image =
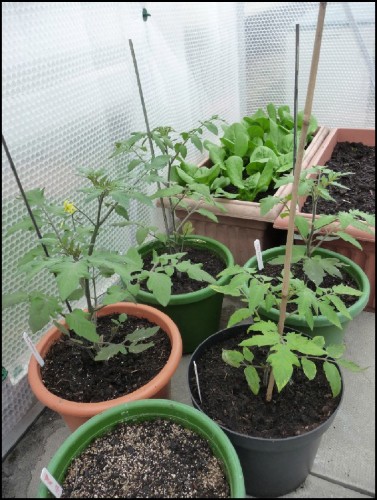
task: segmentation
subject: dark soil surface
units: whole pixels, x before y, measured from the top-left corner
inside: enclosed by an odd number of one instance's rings
[[[320,286],[322,288],[330,288],[333,286],[341,284],[357,289],[359,289],[357,282],[348,274],[340,270],[342,274],[342,280],[338,277],[326,274]],[[277,278],[282,276],[283,269],[284,265],[273,265],[265,262],[262,272],[264,275]],[[308,279],[303,271],[301,262],[291,265],[291,271],[294,277],[304,281]],[[347,307],[349,307],[355,303],[360,297],[349,295],[338,295]],[[297,305],[288,303],[287,306],[287,312],[295,312]],[[308,280],[307,283],[308,288],[314,291],[316,288],[313,282]],[[272,285],[275,286],[281,283],[277,279],[272,280]]]
[[[140,423],[118,425],[116,429],[94,440],[80,456],[74,459],[69,468],[63,485],[63,498],[230,498],[230,489],[218,459],[214,457],[207,442],[194,432],[168,420],[157,419]]]
[[[376,176],[375,165],[375,147],[366,146],[360,143],[341,142],[336,144],[331,158],[325,165],[337,172],[351,172],[354,174],[340,178],[339,182],[350,189],[345,190],[336,186],[330,186],[329,191],[335,201],[320,199],[318,205],[318,213],[323,214],[335,214],[341,211],[348,211],[351,209],[357,209],[369,213],[375,213],[375,180]],[[312,198],[308,197],[300,212],[311,213],[312,209]]]
[[[193,264],[202,264],[202,269],[208,273],[214,278],[216,278],[217,274],[226,268],[225,262],[217,255],[209,250],[185,246],[183,251],[187,254],[180,260],[189,260]],[[175,295],[193,292],[206,288],[209,286],[208,282],[191,279],[186,273],[178,273],[175,271],[171,278],[172,280],[172,294]],[[152,259],[152,255],[144,257],[144,268],[148,270],[152,268],[151,259]],[[148,291],[146,285],[142,285],[141,287],[144,291]]]
[[[265,401],[266,389],[262,384],[257,397],[252,393],[248,386],[242,368],[235,368],[228,365],[222,360],[222,349],[234,349],[239,350],[238,345],[241,341],[249,337],[246,325],[244,330],[228,339],[224,339],[219,344],[209,347],[196,362],[197,366],[202,400],[201,409],[214,420],[221,425],[236,432],[252,436],[266,438],[282,438],[299,435],[314,429],[327,419],[336,409],[339,404],[340,396],[333,398],[330,387],[326,379],[320,362],[316,362],[317,366],[317,375],[312,381],[308,380],[302,371],[295,368],[291,381],[278,393],[275,386],[272,401],[268,403]],[[255,356],[253,364],[257,365],[266,360],[264,354],[269,349],[265,347],[252,347],[251,349]],[[194,398],[199,402],[195,377],[189,382]]]
[[[171,349],[171,344],[167,334],[160,329],[156,334],[140,343],[154,342],[154,346],[140,353],[118,354],[106,361],[95,361],[90,355],[88,350],[69,341],[68,337],[64,336],[51,347],[45,358],[45,365],[41,370],[43,383],[50,392],[66,400],[85,403],[107,401],[131,393],[144,385],[157,375],[165,365],[170,355]],[[127,334],[131,333],[137,328],[147,328],[157,326],[145,319],[129,316],[110,342],[117,343],[122,342]],[[114,326],[110,319],[118,319],[118,314],[104,317],[98,318],[97,333],[104,336],[104,341],[109,341],[111,337],[110,329]],[[85,345],[90,345],[88,341],[80,337],[71,331],[72,337],[83,341]]]

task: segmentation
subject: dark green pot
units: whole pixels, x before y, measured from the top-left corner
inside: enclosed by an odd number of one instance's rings
[[[167,400],[153,399],[155,400],[142,400],[124,404],[114,407],[92,418],[82,425],[70,436],[64,442],[55,454],[47,468],[54,478],[62,485],[66,472],[73,459],[85,450],[94,439],[108,432],[118,424],[124,422],[141,422],[152,419],[165,418],[173,421],[197,433],[207,440],[214,454],[222,463],[231,491],[231,498],[245,498],[245,489],[242,469],[237,455],[229,439],[216,423],[201,412],[187,405]],[[41,483],[38,492],[38,498],[53,498],[45,485]]]
[[[193,292],[184,294],[172,295],[169,304],[164,307],[156,300],[152,294],[141,290],[137,295],[136,299],[137,303],[152,305],[166,314],[173,320],[178,327],[182,337],[183,347],[183,354],[192,353],[201,342],[218,330],[220,321],[223,299],[223,295],[216,292],[209,287]],[[224,245],[216,240],[207,237],[192,235],[185,238],[191,247],[202,248],[210,250],[216,254],[223,260],[227,267],[234,265],[234,259],[229,249]],[[141,247],[139,251],[143,257],[149,253],[154,249],[161,247],[162,243],[151,242]],[[230,277],[223,277],[217,281],[216,285],[226,285],[229,281]]]
[[[337,316],[343,328],[340,329],[329,321],[325,316],[319,315],[314,317],[314,327],[312,331],[305,320],[306,319],[294,314],[287,317],[285,321],[286,326],[311,336],[324,336],[327,345],[332,344],[341,344],[344,340],[344,335],[346,327],[350,321],[347,317],[338,312]],[[343,270],[354,278],[357,283],[359,288],[363,293],[353,305],[347,308],[352,318],[360,314],[367,304],[370,292],[370,286],[368,278],[361,268],[351,260],[340,254],[323,248],[319,248],[314,251],[314,255],[320,255],[324,257],[336,258],[348,266]],[[263,262],[267,262],[285,253],[286,246],[281,246],[262,252]],[[273,307],[268,311],[261,307],[257,311],[263,319],[271,320],[277,323],[279,320],[279,311]],[[254,256],[245,263],[244,267],[253,267],[257,268],[257,258]]]

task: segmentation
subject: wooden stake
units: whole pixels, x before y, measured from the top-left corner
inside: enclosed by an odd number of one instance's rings
[[[305,105],[304,112],[303,122],[295,167],[289,218],[285,257],[283,273],[282,294],[282,298],[280,306],[280,313],[278,327],[279,335],[283,334],[288,297],[290,269],[292,256],[293,240],[295,226],[294,222],[298,197],[298,188],[301,170],[301,166],[304,154],[304,147],[310,119],[318,66],[325,15],[327,2],[320,2],[311,66]],[[266,397],[266,401],[271,401],[274,382],[273,372],[271,370]]]

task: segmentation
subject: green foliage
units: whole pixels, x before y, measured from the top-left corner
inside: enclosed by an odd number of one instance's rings
[[[249,327],[248,331],[252,336],[238,344],[243,350],[222,350],[222,359],[230,366],[243,369],[248,386],[254,395],[258,394],[264,378],[263,373],[267,370],[273,373],[278,392],[281,392],[291,379],[295,369],[302,369],[308,380],[313,380],[318,373],[318,369],[322,369],[330,386],[333,397],[339,396],[341,389],[341,379],[337,364],[356,372],[362,370],[358,365],[342,357],[345,350],[345,345],[330,345],[325,347],[323,337],[310,338],[299,333],[293,332],[286,332],[282,335],[279,334],[277,325],[270,321],[258,321]],[[254,347],[269,346],[261,362],[261,353],[256,356],[253,352]]]
[[[189,165],[183,161],[174,171],[174,177],[180,185],[186,187],[195,180],[206,185],[214,196],[250,201],[254,201],[258,194],[265,192],[287,171],[291,171],[293,166],[293,131],[294,123],[288,106],[277,107],[270,103],[266,112],[260,109],[250,117],[245,117],[241,122],[223,126],[224,133],[220,140],[220,146],[205,139],[203,145],[208,151],[212,164],[211,168]],[[307,136],[306,145],[310,142],[317,127],[315,118],[311,116],[309,132]],[[302,126],[302,114],[298,120],[298,135]],[[236,194],[224,189],[231,186],[237,190]]]

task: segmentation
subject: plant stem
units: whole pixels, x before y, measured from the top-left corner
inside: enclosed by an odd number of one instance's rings
[[[286,248],[285,259],[283,273],[282,296],[280,307],[280,313],[278,327],[279,335],[283,334],[286,315],[286,310],[288,299],[290,272],[290,268],[292,257],[293,240],[295,227],[294,221],[298,196],[298,187],[303,157],[304,153],[305,141],[309,125],[317,73],[326,8],[327,2],[320,2],[311,66],[305,105],[303,121],[296,161],[289,218]],[[274,384],[274,380],[273,371],[271,370],[266,397],[266,401],[271,401]]]

